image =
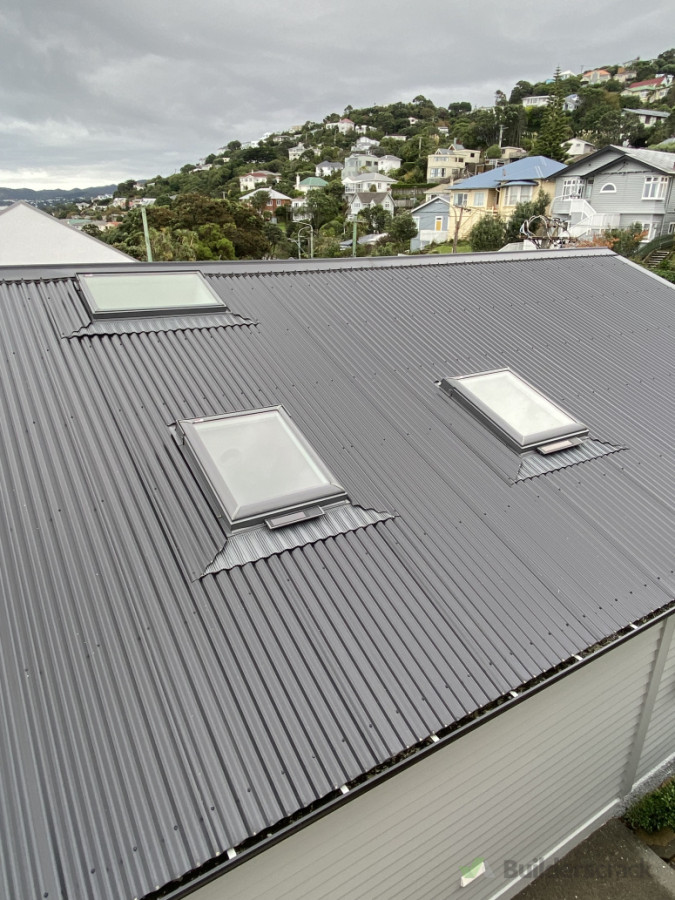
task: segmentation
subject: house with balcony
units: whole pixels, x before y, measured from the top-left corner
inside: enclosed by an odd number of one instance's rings
[[[672,187],[675,176],[675,154],[645,149],[636,149],[610,145],[574,163],[557,173],[552,213],[568,222],[570,234],[576,238],[589,239],[607,229],[627,227],[637,222],[643,226],[644,242],[672,232],[675,225],[675,192]]]
[[[362,192],[390,192],[392,185],[396,183],[396,179],[390,177],[376,172],[368,173],[343,175],[342,179],[346,195],[347,194]]]
[[[460,238],[466,237],[472,226],[484,215],[500,215],[505,218],[510,217],[518,203],[533,201],[541,188],[553,200],[556,174],[565,168],[564,164],[543,156],[521,158],[509,164],[492,169],[450,185],[446,194],[452,207],[457,210],[458,232]]]
[[[371,172],[378,173],[378,157],[368,152],[363,151],[361,152],[355,152],[346,157],[341,175],[343,182],[348,176]]]
[[[459,176],[464,173],[468,163],[477,164],[480,160],[480,150],[468,149],[459,143],[455,142],[447,148],[439,148],[427,157],[427,182],[440,182],[444,180],[450,180]]]
[[[523,107],[529,108],[544,107],[548,106],[552,98],[552,95],[537,95],[535,96],[523,97],[521,103]]]

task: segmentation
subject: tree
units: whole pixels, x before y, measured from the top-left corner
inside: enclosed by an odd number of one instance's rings
[[[401,212],[393,218],[388,230],[389,236],[396,244],[406,244],[417,235],[418,230],[411,214],[407,212]]]
[[[381,206],[376,205],[372,207],[367,207],[361,210],[358,215],[360,219],[364,220],[367,226],[369,233],[384,233],[389,231],[392,220],[391,214]]]
[[[619,255],[629,258],[634,256],[645,234],[642,224],[636,222],[624,228],[607,229],[588,242],[580,242],[578,246],[593,246],[608,247]]]
[[[518,241],[520,238],[520,229],[523,223],[528,219],[534,216],[545,214],[550,202],[549,196],[540,188],[538,195],[534,200],[517,204],[505,227],[504,242],[509,243]]]
[[[565,87],[558,68],[555,73],[551,97],[549,104],[544,111],[540,130],[535,142],[534,151],[536,155],[540,155],[563,162],[566,156],[566,152],[562,145],[570,136],[570,130],[563,107],[565,92]]]
[[[488,159],[500,159],[502,155],[502,151],[499,145],[493,143],[485,152],[485,157]]]
[[[468,238],[472,251],[478,252],[499,250],[505,244],[505,224],[503,219],[498,215],[494,215],[485,214],[474,224],[469,233]]]

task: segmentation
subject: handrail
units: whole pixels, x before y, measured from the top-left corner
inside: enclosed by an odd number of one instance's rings
[[[672,249],[675,244],[675,233],[658,237],[640,246],[635,255],[636,259],[646,260],[653,252],[666,249]]]

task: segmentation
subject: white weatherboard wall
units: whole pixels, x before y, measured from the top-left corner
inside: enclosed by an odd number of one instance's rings
[[[621,791],[664,624],[660,623],[480,727],[192,894],[195,900],[429,900],[509,898],[529,883],[504,875],[511,859],[525,865],[548,855],[560,856],[612,814]],[[461,868],[479,857],[484,858],[488,870],[466,887],[460,887]]]
[[[640,759],[637,777],[642,778],[666,759],[675,754],[675,639],[671,638],[661,679]]]

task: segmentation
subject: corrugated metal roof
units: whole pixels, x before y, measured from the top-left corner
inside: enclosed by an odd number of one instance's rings
[[[673,597],[675,528],[674,288],[604,250],[440,258],[200,265],[233,312],[257,325],[69,336],[85,325],[76,284],[65,268],[4,271],[0,290],[0,604],[0,716],[1,890],[6,897],[139,897],[266,829],[338,787],[667,603]],[[171,435],[175,420],[282,403],[358,507],[392,513],[393,518],[199,578],[223,547],[223,532]],[[628,449],[547,476],[516,482],[521,459],[436,387],[443,376],[509,366],[590,427],[591,439]]]
[[[565,168],[564,164],[543,156],[535,156],[520,159],[506,165],[494,168],[479,174],[455,183],[450,190],[463,189],[494,189],[510,183],[551,178]]]

